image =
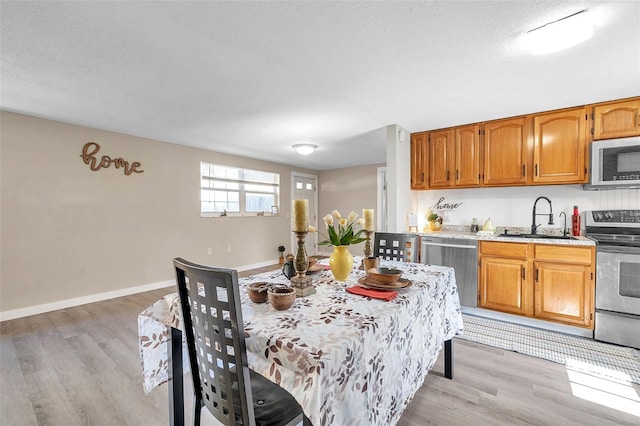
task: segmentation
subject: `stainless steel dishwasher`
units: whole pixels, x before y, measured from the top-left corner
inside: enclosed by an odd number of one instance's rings
[[[478,297],[477,288],[478,258],[477,260],[477,240],[428,236],[423,236],[421,239],[421,262],[427,264],[454,267],[456,280],[461,306],[477,307],[477,301]]]

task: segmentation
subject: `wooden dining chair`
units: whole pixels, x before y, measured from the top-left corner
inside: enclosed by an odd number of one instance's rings
[[[225,425],[285,425],[310,424],[295,398],[285,390],[248,367],[237,274],[236,270],[202,266],[177,258],[173,260],[188,349],[194,392],[194,425],[199,425],[202,406],[206,406],[216,419]]]
[[[381,260],[388,260],[418,263],[419,246],[418,248],[418,234],[391,233],[376,232],[374,238],[374,251],[373,255]]]

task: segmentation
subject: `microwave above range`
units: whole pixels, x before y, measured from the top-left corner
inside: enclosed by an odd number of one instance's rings
[[[640,137],[625,138],[595,141],[591,144],[590,178],[588,184],[584,185],[584,190],[590,190],[640,188]]]

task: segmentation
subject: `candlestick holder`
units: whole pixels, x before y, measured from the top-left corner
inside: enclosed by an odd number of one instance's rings
[[[312,284],[312,279],[306,275],[309,264],[308,258],[305,247],[305,241],[308,231],[294,231],[297,239],[297,250],[294,259],[294,267],[297,275],[291,278],[291,285],[296,291],[297,297],[305,297],[316,292],[315,288]]]
[[[364,231],[366,238],[366,240],[364,246],[363,253],[365,258],[372,257],[373,255],[373,250],[371,244],[371,236],[373,232],[371,231],[366,230]]]
[[[361,264],[359,268],[361,270],[366,270],[365,261],[370,258],[373,257],[373,250],[371,244],[371,236],[373,233],[373,231],[364,230],[364,235],[365,233],[366,239],[364,245],[363,252],[364,256],[362,260]]]

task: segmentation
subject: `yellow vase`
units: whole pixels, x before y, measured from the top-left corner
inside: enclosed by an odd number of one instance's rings
[[[437,221],[429,221],[429,230],[432,231],[440,231],[442,228],[442,223],[441,223]]]
[[[330,256],[329,261],[331,271],[335,279],[339,281],[345,281],[349,276],[353,267],[354,260],[353,257],[349,251],[349,245],[343,246],[334,246],[334,250]]]

